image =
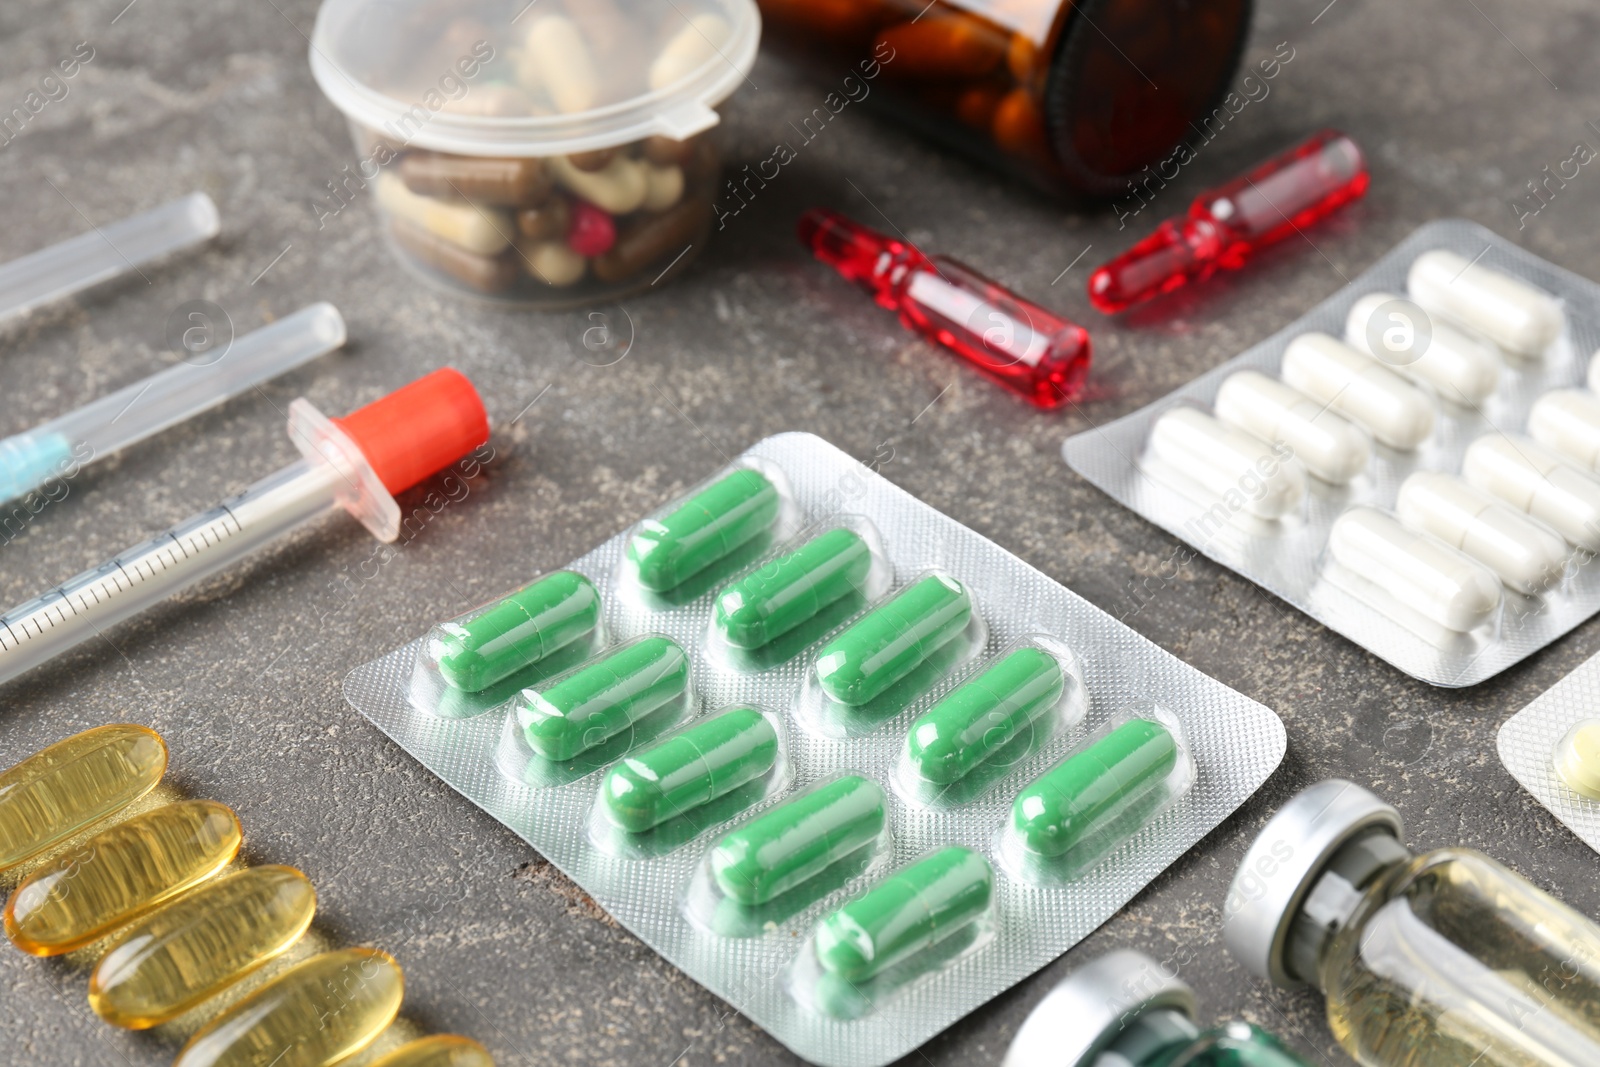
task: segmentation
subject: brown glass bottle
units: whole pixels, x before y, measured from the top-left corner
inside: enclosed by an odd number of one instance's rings
[[[823,69],[839,80],[816,111],[792,123],[801,140],[808,140],[855,102],[886,107],[905,123],[994,165],[1019,174],[1048,189],[1106,196],[1129,191],[1129,182],[1171,158],[1181,142],[1208,138],[1237,111],[1223,107],[1249,31],[1252,0],[915,0],[758,0],[766,23],[765,40],[825,60]],[[1260,91],[1242,87],[1238,99]]]

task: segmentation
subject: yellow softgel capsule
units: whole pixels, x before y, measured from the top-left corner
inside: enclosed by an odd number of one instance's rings
[[[9,869],[103,819],[143,796],[159,782],[167,763],[167,747],[158,734],[144,727],[130,724],[114,724],[88,730],[48,746],[0,775],[0,872]]]
[[[168,805],[126,820],[94,836],[21,882],[5,905],[4,924],[8,936],[22,951],[41,956],[57,955],[82,947],[212,876],[235,857],[243,838],[237,815],[226,806],[210,800],[190,800]]]
[[[1569,731],[1556,746],[1554,760],[1557,771],[1562,780],[1577,793],[1600,801],[1600,718],[1580,722]]]
[[[319,1067],[340,1062],[369,1045],[396,1016],[403,997],[403,975],[394,958],[378,950],[357,948],[325,953],[302,962],[237,1003],[196,1033],[178,1054],[173,1067]]]
[[[316,909],[316,894],[306,875],[292,867],[271,865],[249,868],[208,883],[152,913],[128,928],[99,962],[90,978],[88,1000],[94,1011],[112,1025],[142,1030],[166,1022],[249,974],[292,946],[309,926]]]
[[[494,1067],[494,1060],[482,1045],[468,1038],[457,1035],[435,1035],[410,1042],[374,1062],[370,1067]]]

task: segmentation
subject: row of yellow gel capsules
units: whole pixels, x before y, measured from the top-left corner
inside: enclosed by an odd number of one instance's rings
[[[91,973],[88,999],[94,1011],[112,1025],[141,1030],[169,1022],[214,997],[290,949],[309,928],[316,905],[315,891],[303,872],[287,866],[254,866],[214,878],[233,862],[243,841],[239,819],[229,807],[211,800],[181,800],[142,811],[63,849],[68,840],[130,807],[156,787],[166,769],[168,750],[160,735],[139,725],[110,725],[85,731],[42,750],[0,775],[0,878],[15,878],[30,861],[43,860],[18,883],[4,906],[5,933],[19,949],[41,957],[66,954],[118,933]],[[401,969],[393,958],[379,950],[356,948],[319,953],[287,969],[204,1024],[180,1051],[174,1067],[257,1064],[278,1067],[322,1067],[344,1061],[371,1045],[396,1017],[404,993]],[[409,1041],[370,1067],[494,1067],[480,1044],[453,1034]]]

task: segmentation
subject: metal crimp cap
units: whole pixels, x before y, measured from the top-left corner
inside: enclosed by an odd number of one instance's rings
[[[1269,822],[1247,852],[1231,884],[1225,907],[1223,938],[1229,952],[1249,970],[1283,988],[1305,984],[1308,977],[1292,974],[1286,963],[1291,924],[1331,859],[1340,848],[1367,830],[1390,829],[1397,840],[1404,838],[1400,813],[1367,790],[1348,781],[1335,779],[1312,785],[1289,801]]]
[[[1122,949],[1110,953],[1077,970],[1055,987],[1030,1013],[1007,1052],[1002,1067],[1087,1067],[1121,1036],[1128,1026],[1146,1012],[1159,1009],[1176,1011],[1191,1019],[1197,1011],[1193,990],[1155,960],[1137,951]]]

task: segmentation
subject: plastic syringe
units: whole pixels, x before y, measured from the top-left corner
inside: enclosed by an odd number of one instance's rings
[[[214,202],[204,193],[194,193],[155,208],[83,234],[0,265],[0,323],[44,304],[113,278],[174,251],[212,239],[220,230],[220,218]]]
[[[243,492],[0,616],[0,682],[7,681],[222,569],[315,518],[342,506],[382,542],[394,542],[400,533],[401,514],[393,495],[421,482],[486,443],[489,431],[486,411],[472,383],[458,371],[444,367],[340,419],[328,419],[302,397],[289,406],[288,434],[303,458],[247,488]]]
[[[0,503],[24,495],[54,478],[66,478],[94,460],[131,445],[344,344],[347,334],[341,314],[329,303],[317,303],[240,338],[210,365],[178,364],[23,433],[0,439]]]

